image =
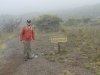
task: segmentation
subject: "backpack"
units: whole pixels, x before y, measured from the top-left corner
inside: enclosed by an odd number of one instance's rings
[[[26,28],[25,33],[28,31],[28,27],[26,25],[26,27],[25,30]],[[31,31],[32,31],[32,27],[30,26],[31,27]]]
[[[26,26],[24,34],[28,31],[28,27]],[[30,26],[31,28],[31,32],[32,30],[32,26]],[[32,37],[31,38],[32,40]]]

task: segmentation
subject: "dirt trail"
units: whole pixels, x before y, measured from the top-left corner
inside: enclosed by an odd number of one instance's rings
[[[78,66],[74,66],[70,65],[68,61],[71,59],[73,59],[74,60],[76,56],[80,54],[80,52],[76,52],[76,50],[74,50],[72,54],[71,53],[68,54],[71,54],[66,60],[68,60],[64,63],[59,63],[58,61],[52,62],[48,62],[50,61],[46,60],[44,54],[51,50],[56,46],[57,46],[56,44],[52,44],[50,41],[50,38],[48,37],[43,37],[41,38],[37,38],[37,40],[32,43],[32,54],[38,54],[39,57],[37,58],[35,58],[31,60],[25,61],[23,59],[23,45],[24,44],[20,43],[19,38],[16,38],[11,40],[6,43],[6,47],[7,45],[6,49],[2,50],[2,58],[0,60],[0,75],[60,75],[64,74],[61,72],[64,70],[68,70],[73,73],[76,73],[73,75],[95,75],[92,72],[92,71],[87,70],[84,68]]]

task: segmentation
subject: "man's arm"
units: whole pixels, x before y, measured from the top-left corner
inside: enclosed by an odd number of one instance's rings
[[[24,27],[23,27],[21,32],[20,35],[20,40],[22,43],[23,39],[24,31]]]
[[[32,39],[35,40],[36,39],[35,36],[34,29],[32,27]]]

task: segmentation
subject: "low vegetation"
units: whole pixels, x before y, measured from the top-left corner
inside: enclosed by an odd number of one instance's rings
[[[100,39],[100,26],[72,26],[74,27],[70,26],[66,26],[62,27],[64,31],[62,31],[62,28],[59,33],[61,33],[63,35],[67,36],[67,42],[65,43],[61,43],[61,52],[59,54],[54,52],[54,51],[48,53],[48,55],[46,55],[46,59],[52,62],[58,61],[58,62],[62,63],[66,63],[66,60],[67,60],[67,63],[68,61],[70,65],[73,66],[79,66],[84,68],[88,70],[92,70],[95,71],[96,75],[99,75],[100,68],[99,70],[100,63],[99,60],[100,62],[100,41],[99,43]],[[75,57],[71,58],[71,59],[70,58],[71,55],[73,55],[73,51],[76,51],[76,53]],[[70,59],[71,60],[68,60],[66,59]],[[80,52],[79,54],[77,53]],[[70,56],[69,55],[70,53]]]
[[[2,32],[0,36],[0,49],[2,49],[6,47],[5,45],[5,41],[6,43],[7,41],[12,39],[18,37],[20,32],[19,33],[20,29],[18,28],[16,29],[11,33],[6,32]]]

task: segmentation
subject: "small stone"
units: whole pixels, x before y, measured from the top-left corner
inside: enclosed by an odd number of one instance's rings
[[[30,57],[33,58],[38,58],[38,55],[36,54],[34,54]]]
[[[35,55],[34,58],[38,58],[38,55]]]
[[[65,59],[65,62],[69,61]]]

